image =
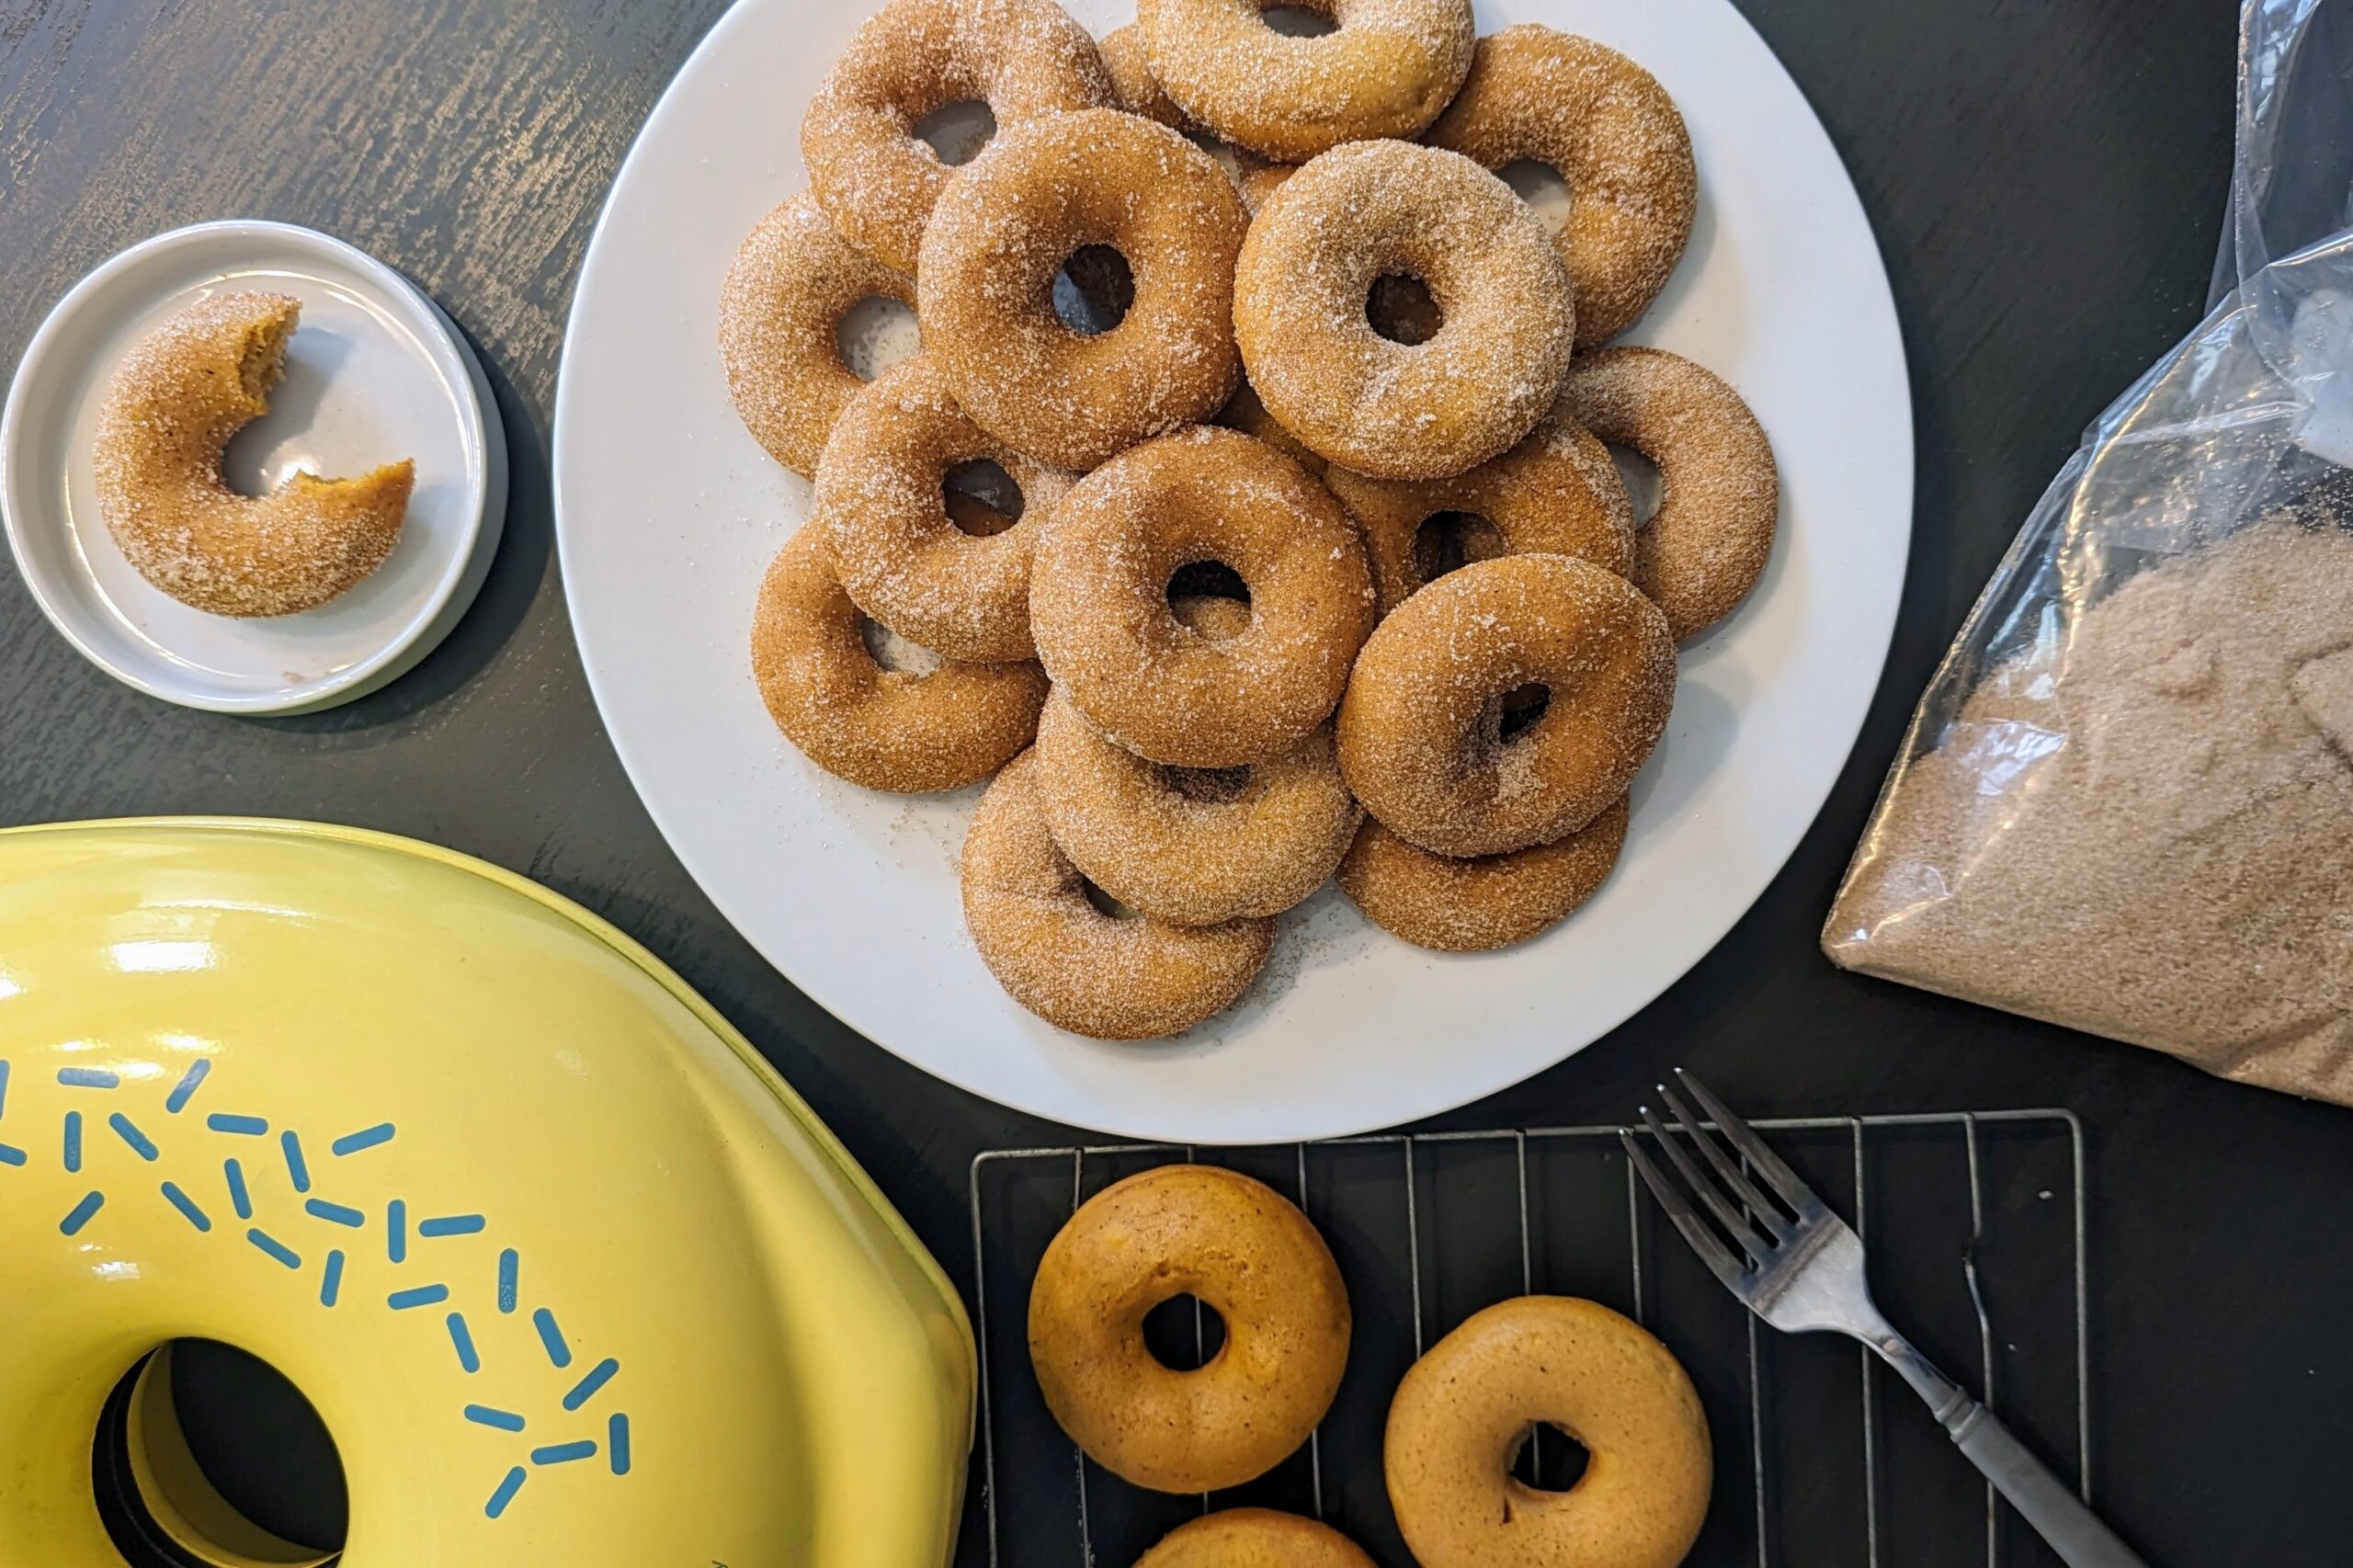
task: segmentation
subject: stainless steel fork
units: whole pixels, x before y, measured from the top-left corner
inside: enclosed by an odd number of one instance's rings
[[[1645,1125],[1683,1181],[1679,1186],[1654,1162],[1631,1128],[1619,1130],[1625,1152],[1675,1225],[1732,1293],[1769,1325],[1787,1333],[1839,1331],[1869,1346],[1925,1401],[1958,1447],[2072,1568],[2145,1568],[2145,1564],[1986,1409],[1944,1375],[1888,1323],[1870,1298],[1860,1239],[1756,1134],[1695,1078],[1677,1068],[1676,1076],[1730,1146],[1730,1153],[1670,1086],[1657,1085],[1683,1134],[1678,1140],[1646,1105],[1640,1111]]]

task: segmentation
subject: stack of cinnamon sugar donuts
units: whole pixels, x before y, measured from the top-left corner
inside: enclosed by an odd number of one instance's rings
[[[1017,1001],[1063,1028],[1118,1040],[1176,1033],[1234,1002],[1269,958],[1277,917],[1333,878],[1376,924],[1422,947],[1469,951],[1520,942],[1567,916],[1608,878],[1627,831],[1627,788],[1664,731],[1676,681],[1677,644],[1726,616],[1762,572],[1777,526],[1778,480],[1768,439],[1735,392],[1701,367],[1655,349],[1602,347],[1643,315],[1681,257],[1699,194],[1688,133],[1670,97],[1636,63],[1594,42],[1529,25],[1475,39],[1469,0],[1330,0],[1328,33],[1279,33],[1253,0],[1155,0],[1099,44],[1051,0],[892,0],[861,28],[807,110],[801,138],[812,189],[779,207],[744,244],[722,294],[722,347],[735,406],[770,454],[815,483],[811,514],[762,583],[751,642],[758,687],[781,732],[823,768],[879,790],[946,790],[995,776],[972,823],[961,869],[967,925],[985,963]],[[922,351],[865,382],[838,346],[843,316],[873,298],[912,305]],[[971,162],[950,166],[915,131],[926,116],[972,99],[988,106],[995,135]],[[1557,235],[1495,170],[1529,159],[1558,170],[1569,198]],[[1646,456],[1661,476],[1657,513],[1640,528],[1609,446]],[[984,499],[954,483],[976,464],[996,464],[1019,493]]]

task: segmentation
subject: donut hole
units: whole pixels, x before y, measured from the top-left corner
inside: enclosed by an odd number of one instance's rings
[[[1505,555],[1509,546],[1500,529],[1488,518],[1477,513],[1450,510],[1438,512],[1423,521],[1415,532],[1415,550],[1416,567],[1425,585],[1463,566]]]
[[[1161,1302],[1147,1313],[1142,1324],[1145,1346],[1154,1358],[1169,1369],[1183,1372],[1197,1370],[1215,1358],[1227,1338],[1223,1318],[1216,1310],[1188,1292]]]
[[[323,1419],[297,1388],[266,1361],[224,1343],[193,1338],[171,1341],[135,1364],[118,1382],[102,1409],[92,1449],[92,1481],[101,1520],[126,1562],[139,1567],[218,1562],[316,1566],[335,1561],[345,1546],[349,1517],[348,1493],[339,1452]]]
[[[1655,515],[1663,498],[1664,480],[1656,465],[1645,455],[1631,448],[1612,444],[1608,449],[1627,492],[1638,527],[1648,523]]]
[[[1182,601],[1211,599],[1231,601],[1248,608],[1252,600],[1246,581],[1231,566],[1213,559],[1188,562],[1173,572],[1165,592],[1173,616],[1215,642],[1228,634],[1222,624],[1232,618],[1202,614],[1202,607],[1188,606]]]
[[[1539,1423],[1530,1426],[1517,1445],[1508,1470],[1513,1478],[1532,1490],[1552,1493],[1568,1493],[1581,1481],[1590,1461],[1590,1452],[1571,1433],[1552,1423]]]
[[[1247,766],[1216,768],[1199,768],[1161,765],[1158,769],[1163,781],[1170,790],[1188,800],[1203,803],[1224,804],[1239,800],[1250,784],[1251,769]]]
[[[1557,235],[1565,228],[1570,212],[1571,190],[1565,178],[1555,165],[1535,159],[1519,159],[1506,165],[1495,172],[1534,212],[1549,232]]]
[[[1119,900],[1089,880],[1081,876],[1081,890],[1088,903],[1103,915],[1115,920],[1130,920],[1141,918],[1140,913]]]
[[[962,532],[974,537],[989,537],[1011,528],[1023,514],[1027,501],[1017,481],[995,460],[982,459],[951,466],[942,479],[942,504],[951,520]]]
[[[1285,37],[1306,39],[1324,36],[1337,31],[1337,21],[1323,8],[1301,5],[1279,5],[1261,7],[1261,18],[1270,29]]]
[[[914,357],[920,347],[920,336],[914,310],[900,300],[870,295],[853,303],[835,324],[835,350],[844,366],[862,381],[870,381],[884,371]]]
[[[1097,335],[1119,326],[1134,302],[1135,286],[1130,263],[1117,249],[1098,244],[1080,246],[1063,264],[1053,278],[1052,298],[1055,313],[1070,330],[1081,336]]]
[[[873,619],[860,615],[860,636],[870,656],[884,670],[920,678],[936,671],[944,662],[938,653],[898,634]]]
[[[1413,347],[1430,341],[1443,324],[1443,312],[1424,281],[1409,273],[1388,273],[1376,278],[1368,290],[1365,311],[1366,320],[1374,332],[1386,340]]]
[[[968,163],[979,153],[994,137],[998,127],[993,111],[983,100],[958,99],[940,106],[918,120],[913,128],[914,136],[929,146],[941,164],[953,168]]]
[[[1533,683],[1517,687],[1490,702],[1482,728],[1498,744],[1509,744],[1527,733],[1548,711],[1552,695],[1547,687]]]

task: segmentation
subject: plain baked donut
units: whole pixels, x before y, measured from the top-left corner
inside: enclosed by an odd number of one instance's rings
[[[1528,553],[1476,562],[1441,578],[1392,611],[1366,642],[1340,710],[1336,733],[1342,775],[1369,812],[1406,841],[1435,854],[1478,858],[1545,843],[1583,827],[1622,795],[1662,734],[1674,694],[1677,660],[1663,615],[1625,580],[1586,562],[1558,555]],[[1549,699],[1533,722],[1505,739],[1505,700],[1529,686],[1542,687]]]
[[[1636,529],[1631,502],[1606,446],[1558,409],[1511,450],[1455,478],[1419,482],[1381,481],[1333,467],[1324,480],[1362,528],[1383,616],[1438,576],[1458,565],[1506,553],[1546,552],[1574,556],[1621,576],[1631,571]],[[1452,540],[1424,538],[1425,526],[1444,514],[1459,514],[1460,530]],[[1459,562],[1434,546],[1460,549]]]
[[[813,522],[797,531],[770,563],[759,591],[752,633],[752,665],[764,703],[782,733],[820,767],[864,787],[906,793],[949,790],[983,779],[1028,745],[1048,689],[1044,673],[1035,663],[978,665],[946,662],[925,675],[886,669],[876,661],[864,638],[864,618],[835,580],[820,529]]]
[[[1033,545],[1072,478],[1029,460],[983,431],[955,402],[931,357],[925,355],[893,367],[853,398],[842,412],[818,467],[810,523],[824,530],[841,584],[858,607],[886,626],[947,658],[973,662],[1020,661],[1035,656],[1029,626],[1029,597]],[[977,535],[950,512],[944,485],[953,469],[981,460],[996,461],[1021,489],[1021,518],[1001,531]]]
[[[1052,0],[892,0],[862,24],[810,102],[801,127],[801,147],[815,195],[836,227],[852,243],[904,273],[915,272],[922,236],[942,191],[960,182],[971,165],[949,167],[914,131],[925,117],[955,102],[985,102],[1001,137],[1045,115],[1113,104],[1113,87],[1090,35]]]
[[[1694,636],[1727,616],[1753,588],[1768,561],[1778,525],[1779,484],[1769,438],[1734,389],[1702,366],[1663,350],[1630,347],[1602,351],[1574,361],[1563,391],[1563,403],[1602,440],[1633,449],[1656,466],[1661,482],[1658,509],[1638,534],[1633,582],[1661,608],[1677,642]]]
[[[1570,1298],[1529,1296],[1499,1303],[1474,1315],[1434,1346],[1406,1373],[1392,1403],[1384,1440],[1384,1471],[1395,1519],[1415,1562],[1427,1568],[1490,1568],[1500,1562],[1546,1568],[1674,1568],[1684,1561],[1704,1521],[1711,1488],[1712,1459],[1707,1419],[1688,1375],[1670,1352],[1639,1324],[1595,1302]],[[1531,1489],[1509,1474],[1518,1449],[1539,1423],[1558,1426],[1581,1443],[1591,1456],[1583,1477],[1563,1494]]]
[[[300,314],[301,301],[284,295],[233,292],[210,295],[177,312],[140,339],[112,373],[104,394],[92,453],[98,509],[117,544],[143,579],[183,604],[212,614],[249,618],[290,615],[314,608],[346,592],[381,567],[398,542],[414,484],[414,463],[401,460],[352,479],[328,480],[300,472],[270,494],[249,498],[231,489],[222,476],[222,453],[236,430],[265,414]]]
[[[1223,1168],[1181,1165],[1157,1167],[1117,1183],[1083,1204],[1047,1247],[1032,1286],[1027,1324],[1030,1356],[1049,1410],[1081,1449],[1105,1469],[1139,1487],[1185,1494],[1222,1490],[1261,1476],[1304,1443],[1330,1407],[1345,1369],[1353,1324],[1347,1291],[1327,1244],[1298,1208],[1260,1182]],[[1223,1319],[1225,1342],[1202,1368],[1177,1372],[1157,1360],[1144,1343],[1143,1320],[1154,1308],[1184,1293],[1192,1295]]]
[[[1244,769],[1205,773],[1154,765],[1107,738],[1063,694],[1051,696],[1038,726],[1036,785],[1049,829],[1063,850],[1092,883],[1137,912],[1187,925],[1211,925],[1235,916],[1271,916],[1300,903],[1329,879],[1348,846],[1361,813],[1338,775],[1329,726],[1319,726],[1289,751]]]
[[[1358,531],[1330,493],[1275,449],[1236,432],[1204,426],[1139,446],[1097,470],[1067,493],[1039,547],[1032,572],[1031,621],[1040,656],[1056,684],[1088,718],[1131,751],[1170,766],[1226,768],[1286,752],[1333,712],[1373,617],[1372,585]],[[1250,627],[1234,636],[1213,639],[1179,623],[1169,607],[1168,584],[1182,566],[1215,560],[1239,574],[1249,590]]]
[[[917,312],[927,345],[961,404],[983,426],[1022,452],[1075,472],[1091,468],[1142,439],[1212,415],[1230,397],[1241,375],[1233,326],[1233,267],[1249,221],[1233,181],[1212,158],[1176,131],[1133,115],[1105,109],[1047,118],[1002,133],[942,199],[923,243]],[[1128,263],[1133,299],[1116,325],[1088,335],[1073,330],[1053,307],[1054,277],[1075,254],[1088,246],[1108,246]]]
[[[844,406],[867,385],[842,359],[836,337],[838,324],[853,306],[869,298],[894,300],[914,308],[914,279],[851,246],[831,225],[813,198],[804,193],[778,206],[745,240],[730,267],[721,298],[720,344],[732,401],[747,428],[773,458],[804,477],[813,477],[825,440]]]
[[[1507,947],[1540,935],[1580,907],[1607,881],[1623,845],[1630,812],[1623,798],[1584,828],[1546,844],[1473,859],[1436,856],[1415,846],[1368,818],[1336,873],[1341,888],[1374,924],[1416,947],[1446,951],[1482,951]]]
[[[961,885],[967,926],[984,963],[1015,1001],[1060,1028],[1102,1040],[1142,1040],[1177,1033],[1227,1007],[1248,987],[1272,949],[1273,921],[1240,918],[1204,927],[1186,927],[1143,915],[1122,919],[1104,913],[1089,900],[1082,875],[1053,842],[1036,796],[1034,753],[1024,753],[1001,771],[973,814],[961,854]]]
[[[1480,40],[1467,81],[1426,139],[1495,170],[1524,158],[1551,165],[1563,176],[1569,193],[1568,218],[1556,238],[1575,291],[1579,347],[1603,343],[1629,327],[1657,296],[1684,252],[1696,215],[1698,183],[1691,142],[1680,111],[1654,76],[1633,61],[1597,42],[1533,24],[1519,24]]]
[[[1372,1559],[1341,1533],[1312,1519],[1259,1508],[1233,1508],[1204,1516],[1173,1530],[1138,1561],[1134,1568],[1376,1568]]]
[[[1268,158],[1296,164],[1347,142],[1414,136],[1428,126],[1461,85],[1473,56],[1474,27],[1470,0],[1318,0],[1312,7],[1336,22],[1335,31],[1316,37],[1290,37],[1268,27],[1257,0],[1140,0],[1139,21],[1146,35],[1152,70],[1171,99],[1221,138]]]
[[[1569,360],[1575,312],[1559,254],[1533,211],[1499,178],[1461,154],[1394,141],[1347,144],[1308,163],[1263,199],[1243,246],[1234,285],[1234,326],[1252,387],[1277,421],[1334,463],[1379,478],[1412,480],[1456,475],[1513,447],[1551,410]],[[1376,333],[1366,310],[1376,282],[1399,273],[1421,280],[1442,314],[1436,335],[1419,345],[1392,341]]]

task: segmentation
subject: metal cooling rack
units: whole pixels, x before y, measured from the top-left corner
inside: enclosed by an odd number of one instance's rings
[[[1381,1493],[1378,1439],[1388,1399],[1405,1366],[1471,1312],[1506,1296],[1538,1290],[1587,1296],[1625,1312],[1660,1335],[1691,1371],[1709,1413],[1717,1449],[1716,1499],[1691,1564],[1973,1563],[1981,1533],[1987,1568],[2057,1562],[1956,1456],[1927,1414],[1860,1348],[1829,1335],[1780,1336],[1764,1329],[1711,1278],[1640,1189],[1610,1125],[1373,1136],[1276,1148],[1208,1150],[1205,1156],[1287,1190],[1318,1225],[1338,1256],[1358,1319],[1348,1373],[1332,1412],[1301,1453],[1251,1486],[1211,1497],[1172,1498],[1132,1488],[1093,1465],[1051,1423],[1027,1361],[1028,1285],[1047,1242],[1086,1196],[1139,1169],[1203,1156],[1194,1148],[1136,1143],[987,1152],[970,1167],[975,1316],[982,1354],[981,1434],[960,1564],[1126,1568],[1161,1532],[1210,1507],[1263,1505],[1327,1519],[1392,1568],[1410,1565]],[[2063,1469],[2069,1459],[2090,1501],[2086,1178],[2082,1125],[2063,1109],[1762,1120],[1756,1127],[1867,1238],[1879,1300],[1935,1358]],[[1194,1349],[1205,1343],[1195,1302]]]

